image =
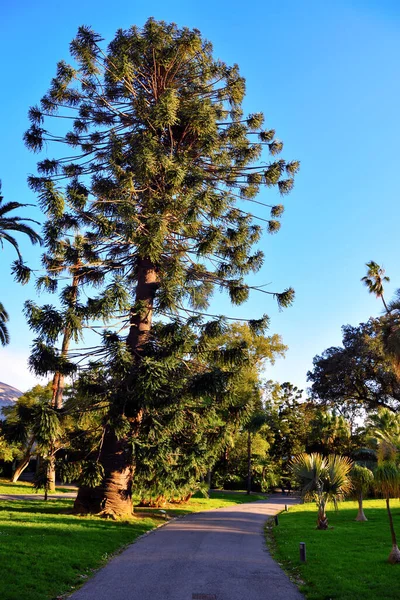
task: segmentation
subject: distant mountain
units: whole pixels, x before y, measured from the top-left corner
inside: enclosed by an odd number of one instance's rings
[[[23,393],[17,389],[4,383],[0,382],[0,411],[4,407],[13,405],[17,400]]]

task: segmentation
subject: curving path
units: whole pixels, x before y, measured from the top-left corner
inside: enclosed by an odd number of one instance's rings
[[[271,558],[265,547],[263,529],[267,518],[282,510],[284,504],[294,504],[297,500],[290,498],[278,497],[272,499],[189,515],[181,519],[177,519],[141,538],[112,560],[78,591],[71,595],[68,600],[303,600],[302,596],[275,561]]]

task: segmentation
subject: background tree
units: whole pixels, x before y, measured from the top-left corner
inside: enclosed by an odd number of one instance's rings
[[[311,390],[311,397],[316,403],[333,409],[347,418],[354,423],[362,410],[375,410],[379,407],[385,407],[395,411],[399,410],[400,394],[400,383],[395,371],[391,360],[385,348],[384,337],[384,322],[386,316],[378,319],[372,319],[355,327],[347,325],[342,328],[343,334],[343,347],[333,347],[325,350],[323,354],[314,358],[313,363],[313,370],[307,373],[308,380],[312,382]]]
[[[309,422],[309,430],[307,442],[307,452],[318,452],[326,456],[330,454],[343,454],[350,455],[352,448],[351,430],[348,421],[342,416],[338,416],[327,411],[316,408]]]
[[[264,387],[264,397],[265,411],[267,416],[268,434],[267,439],[270,445],[269,450],[269,463],[265,468],[272,474],[272,481],[277,482],[277,475],[283,484],[292,485],[293,478],[290,467],[291,460],[295,455],[305,452],[310,433],[310,422],[314,415],[315,409],[310,402],[303,398],[303,391],[294,386],[289,382],[278,384],[269,380]]]
[[[17,481],[21,474],[28,465],[33,454],[39,455],[46,465],[53,464],[57,450],[63,445],[62,439],[64,434],[64,429],[62,419],[60,415],[51,404],[52,386],[50,382],[46,387],[38,385],[18,398],[14,406],[4,409],[6,418],[2,428],[6,439],[21,446],[21,458],[13,474],[12,481]],[[46,488],[54,492],[54,481],[53,474],[51,470],[46,476]]]
[[[132,479],[131,457],[123,467],[124,457],[130,457],[130,438],[141,423],[144,406],[139,402],[140,394],[131,394],[133,382],[145,357],[144,349],[151,336],[154,315],[183,318],[205,310],[214,288],[226,289],[233,303],[240,304],[246,300],[250,290],[243,277],[261,268],[263,257],[260,251],[252,252],[252,246],[260,239],[261,227],[253,223],[256,218],[266,223],[270,233],[278,231],[282,205],[269,206],[271,218],[255,216],[245,207],[253,201],[261,186],[277,186],[281,194],[289,192],[300,163],[275,159],[283,148],[272,130],[262,131],[263,116],[258,113],[244,118],[241,105],[246,85],[236,66],[230,67],[212,57],[212,46],[203,40],[197,30],[192,31],[150,19],[142,29],[120,30],[106,52],[101,48],[101,36],[82,26],[70,47],[77,67],[60,62],[49,92],[42,98],[41,105],[30,110],[32,125],[24,139],[33,151],[41,151],[45,142],[55,140],[43,121],[63,117],[75,116],[72,130],[62,133],[57,126],[57,141],[75,149],[73,156],[39,161],[39,177],[30,178],[30,186],[38,192],[44,209],[63,201],[82,219],[90,211],[93,233],[106,239],[102,246],[103,259],[113,261],[132,299],[132,308],[127,317],[129,331],[126,341],[130,356],[130,367],[116,384],[110,415],[104,432],[100,460],[105,469],[104,504],[117,513],[128,509]],[[289,305],[294,297],[292,288],[278,293],[257,288],[276,297],[281,307]],[[121,437],[116,434],[114,424],[116,416],[129,419],[131,432]],[[273,159],[266,165],[260,162],[265,147]]]

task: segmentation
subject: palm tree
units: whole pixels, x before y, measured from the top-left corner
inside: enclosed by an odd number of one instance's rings
[[[41,237],[25,222],[29,221],[38,224],[38,222],[28,218],[23,218],[16,216],[6,216],[9,212],[19,208],[23,208],[30,205],[16,202],[10,202],[3,204],[3,197],[1,194],[1,180],[0,183],[0,243],[2,248],[4,245],[4,241],[9,242],[15,249],[18,255],[18,262],[22,267],[22,256],[20,252],[17,240],[8,232],[13,231],[27,234],[32,244],[41,243]],[[9,335],[6,323],[8,320],[8,315],[3,305],[0,302],[0,345],[4,346],[9,343]]]
[[[6,323],[9,319],[8,314],[5,309],[1,302],[0,303],[0,344],[4,346],[8,344],[9,342],[9,335]]]
[[[362,277],[361,281],[365,284],[371,294],[372,292],[376,297],[381,299],[384,305],[386,312],[390,312],[384,298],[383,282],[390,282],[389,277],[385,276],[385,270],[379,266],[376,262],[372,261],[366,263],[367,269],[367,276]]]
[[[9,202],[2,205],[4,198],[1,194],[1,181],[0,183],[0,243],[3,248],[4,241],[9,242],[15,249],[18,255],[19,261],[22,261],[22,257],[19,248],[18,243],[14,237],[8,232],[20,232],[26,234],[29,238],[32,244],[41,243],[41,238],[37,232],[33,230],[30,226],[25,223],[30,222],[40,224],[32,219],[15,216],[6,216],[7,214],[16,209],[31,206],[28,204],[22,204],[18,202]]]
[[[328,519],[326,515],[326,506],[329,501],[332,501],[337,509],[337,502],[350,493],[352,486],[351,480],[349,475],[353,465],[352,461],[347,457],[336,455],[330,455],[326,457],[318,453],[308,454],[304,453],[297,456],[292,460],[291,467],[294,476],[300,484],[302,496],[307,500],[315,500],[318,508],[317,529],[327,530],[328,526]]]
[[[400,415],[387,408],[380,408],[377,412],[370,415],[367,420],[365,431],[368,436],[368,440],[372,447],[377,448],[378,444],[383,442],[392,447],[400,451]]]
[[[366,517],[363,510],[363,497],[368,490],[371,486],[374,479],[374,476],[371,470],[365,467],[355,464],[352,469],[350,474],[351,480],[353,487],[353,493],[356,498],[358,502],[359,507],[357,516],[355,520],[358,521],[367,521]]]
[[[390,497],[398,497],[400,490],[400,472],[394,460],[383,460],[378,466],[375,472],[375,484],[377,489],[385,496],[391,534],[392,540],[392,548],[387,561],[393,564],[400,563],[400,551],[397,544],[397,540],[393,524],[393,520],[390,508]]]

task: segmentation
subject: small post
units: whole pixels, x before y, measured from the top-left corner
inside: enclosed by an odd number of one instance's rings
[[[278,516],[279,515],[275,515],[274,519],[275,523],[276,527],[277,526],[279,525]]]
[[[289,505],[285,504],[285,511],[288,512],[288,506]]]
[[[300,542],[299,546],[300,554],[300,561],[302,562],[306,562],[306,546],[305,542]]]

